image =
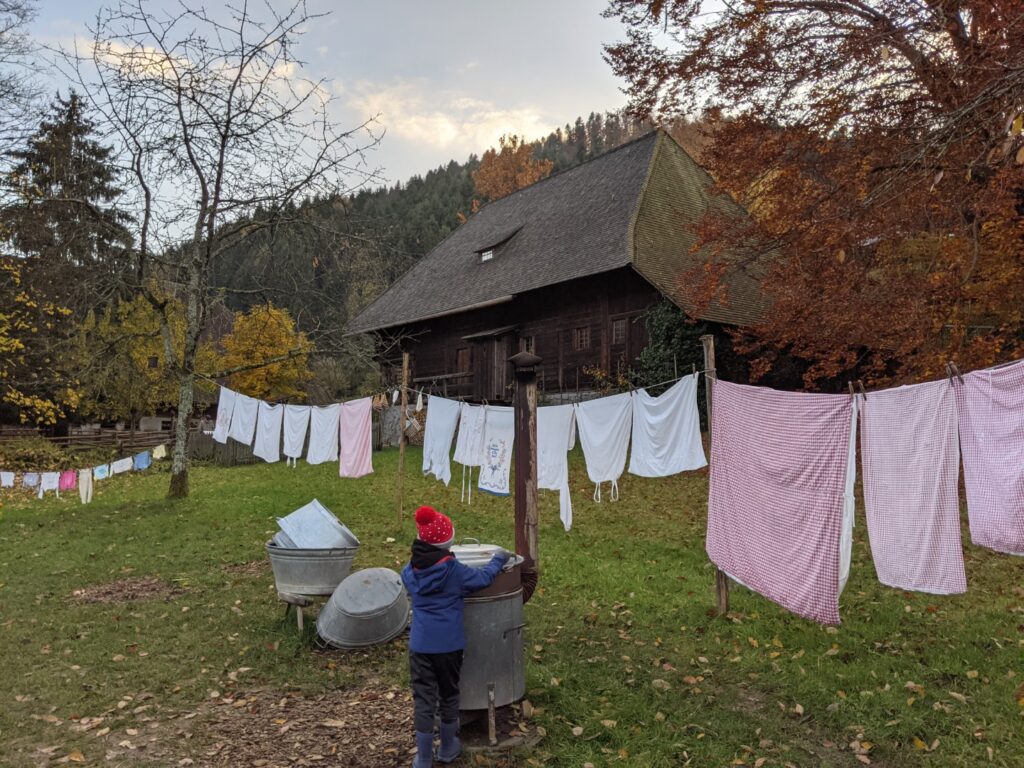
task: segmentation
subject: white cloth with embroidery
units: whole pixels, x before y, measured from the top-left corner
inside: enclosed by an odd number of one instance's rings
[[[633,394],[632,428],[629,473],[645,477],[665,477],[685,471],[698,469],[707,465],[701,438],[697,396],[698,372],[683,378],[656,398],[641,388]]]
[[[478,489],[495,495],[506,496],[510,494],[509,479],[513,455],[514,429],[514,411],[512,407],[494,406],[487,406],[486,411],[483,446],[483,456],[478,481]]]
[[[306,458],[308,464],[314,465],[331,461],[337,461],[339,456],[339,438],[341,403],[320,407],[312,407],[310,414],[310,428],[309,445]]]
[[[213,432],[213,439],[221,444],[226,443],[230,427],[234,407],[237,395],[234,391],[222,386],[220,389],[216,418],[215,428]]]
[[[537,409],[537,480],[539,489],[559,491],[559,506],[560,518],[566,531],[570,530],[572,523],[572,508],[569,485],[568,460],[567,454],[575,445],[575,412],[572,405],[543,406]]]
[[[284,405],[274,405],[260,401],[258,408],[255,442],[253,448],[253,455],[269,463],[280,461],[280,451]]]
[[[427,414],[424,435],[422,469],[424,475],[432,474],[447,486],[451,480],[450,457],[452,442],[459,419],[460,402],[431,395],[427,404]]]
[[[231,419],[231,425],[227,436],[245,445],[252,445],[255,433],[259,401],[252,397],[237,393]]]
[[[611,500],[618,500],[618,480],[625,468],[632,421],[632,393],[623,393],[576,404],[576,420],[589,478],[595,485],[594,499],[599,502],[601,498],[600,484],[606,482],[611,482]]]

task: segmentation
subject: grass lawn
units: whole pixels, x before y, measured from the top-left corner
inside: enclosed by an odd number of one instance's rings
[[[965,544],[969,594],[955,598],[903,593],[876,583],[859,508],[852,573],[841,603],[843,626],[825,629],[796,617],[736,586],[729,618],[714,618],[713,577],[703,547],[707,478],[702,473],[652,480],[623,476],[620,502],[593,504],[580,453],[572,459],[576,527],[566,534],[557,519],[557,493],[541,492],[540,591],[527,606],[527,695],[545,737],[535,749],[506,759],[463,761],[483,765],[787,766],[1024,766],[1024,562]],[[189,501],[166,502],[167,468],[101,482],[92,506],[70,499],[3,499],[0,527],[0,765],[218,765],[214,702],[226,701],[256,711],[248,693],[277,701],[338,702],[368,688],[402,690],[407,683],[404,638],[365,653],[319,652],[282,615],[269,570],[244,564],[264,560],[263,543],[275,529],[274,518],[317,496],[363,541],[355,567],[402,566],[413,531],[411,509],[430,502],[453,516],[458,534],[512,546],[512,501],[474,494],[472,507],[459,503],[458,471],[451,487],[419,477],[419,450],[407,456],[407,521],[399,528],[395,513],[396,450],[374,455],[375,475],[359,480],[338,480],[335,466],[196,467]],[[177,593],[131,602],[83,602],[74,591],[142,575],[156,576]],[[334,755],[295,764],[354,765],[343,749]],[[290,726],[286,715],[273,719],[274,736],[284,739]],[[404,713],[409,705],[397,696],[373,701]],[[407,757],[393,751],[374,765],[407,765]]]

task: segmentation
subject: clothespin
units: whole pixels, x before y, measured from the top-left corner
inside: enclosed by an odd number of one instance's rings
[[[862,380],[858,379],[857,384],[859,388],[862,399],[866,401],[867,397],[865,388]]]
[[[855,399],[856,395],[855,394],[854,385],[852,381],[848,381],[849,392],[851,400],[851,404]]]
[[[953,374],[961,385],[964,383],[963,378],[957,366],[954,362],[950,362],[949,365]]]

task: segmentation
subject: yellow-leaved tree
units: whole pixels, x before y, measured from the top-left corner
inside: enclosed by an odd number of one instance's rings
[[[0,401],[15,406],[23,423],[51,425],[78,406],[79,394],[75,380],[61,369],[62,361],[54,348],[55,339],[59,339],[68,323],[69,309],[32,295],[24,282],[21,267],[16,258],[0,257]]]
[[[184,311],[180,301],[165,297],[168,337],[162,330],[161,318],[148,300],[139,294],[130,301],[121,301],[97,313],[90,313],[80,326],[76,348],[78,376],[82,386],[81,412],[104,419],[119,420],[132,424],[141,416],[173,408],[177,400],[177,382],[174,363],[181,358],[185,332]],[[219,365],[218,354],[211,343],[202,343],[197,353],[197,369],[200,374],[212,373]],[[213,383],[199,384],[210,395],[214,390]]]
[[[312,375],[308,367],[308,357],[314,347],[305,334],[296,328],[295,321],[287,310],[268,303],[254,306],[246,313],[235,313],[232,331],[220,340],[224,350],[222,362],[225,370],[243,369],[230,373],[229,384],[231,388],[250,396],[269,401],[306,399],[302,386]]]

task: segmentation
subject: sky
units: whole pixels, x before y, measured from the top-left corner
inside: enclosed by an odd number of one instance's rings
[[[391,184],[455,159],[461,161],[496,144],[500,135],[513,133],[533,139],[590,112],[620,109],[627,101],[602,54],[602,45],[623,37],[618,22],[601,18],[605,0],[432,0],[308,0],[311,13],[331,13],[311,26],[298,45],[296,56],[306,62],[305,76],[330,79],[330,89],[337,99],[336,116],[341,127],[354,127],[375,114],[386,135],[367,161]],[[40,43],[68,45],[76,35],[88,38],[87,25],[101,6],[117,0],[40,0],[31,33]],[[175,0],[150,0],[154,8],[177,5]],[[53,75],[51,91],[67,85]],[[188,0],[218,6],[220,0]]]

